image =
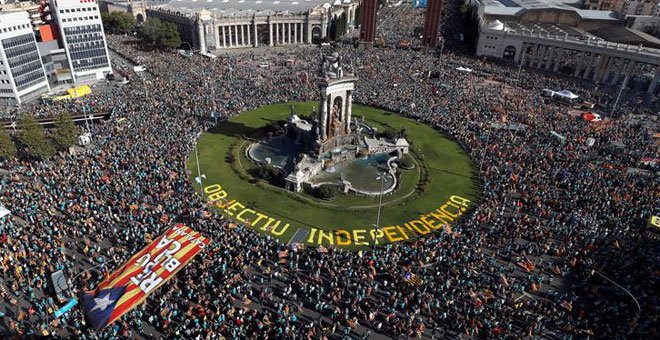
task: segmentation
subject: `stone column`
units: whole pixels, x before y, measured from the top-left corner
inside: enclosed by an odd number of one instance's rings
[[[297,30],[298,25],[299,24],[295,23],[292,25],[294,26],[293,39],[294,43],[298,43],[298,28]]]
[[[655,94],[658,84],[658,83],[660,80],[660,68],[659,66],[656,70],[654,77],[651,82],[648,88],[646,93],[649,95]]]
[[[558,51],[557,52],[557,56],[555,59],[554,63],[553,72],[557,73],[559,69],[563,63],[564,59],[568,53],[569,57],[570,55],[570,51],[565,50],[561,47],[557,47]]]
[[[289,23],[291,22],[287,23],[287,32],[288,36],[287,43],[290,44],[292,43],[292,39],[291,41],[292,36],[291,23]]]
[[[198,29],[199,43],[200,53],[206,53],[206,41],[204,25],[199,19],[198,24]]]
[[[273,23],[269,21],[269,46],[273,46],[274,45],[273,36]]]
[[[537,64],[536,67],[537,69],[541,69],[543,65],[543,63],[549,61],[550,58],[549,53],[549,47],[550,46],[546,45],[545,46],[541,46]]]
[[[307,20],[307,43],[310,44],[312,43],[312,26],[311,22],[308,17]]]
[[[618,58],[619,62],[620,62],[615,71],[614,70],[614,75],[612,80],[612,84],[617,84],[620,77],[622,73],[626,67],[628,60],[622,58]]]
[[[240,30],[240,40],[241,38],[240,46],[245,46],[245,35],[244,28],[245,28],[243,24],[239,25],[237,25],[237,28],[241,29]]]
[[[597,57],[596,56],[594,53],[590,53],[590,55],[588,58],[587,62],[585,63],[585,67],[583,76],[583,80],[587,80],[588,79],[592,68],[594,63],[595,63]]]
[[[344,132],[349,133],[350,131],[350,125],[352,114],[352,91],[347,91],[346,103],[346,107],[345,111],[346,117],[345,121],[346,131]]]
[[[304,37],[304,23],[300,23],[299,25],[300,43],[303,44],[305,42]]]
[[[528,64],[524,65],[525,66],[529,66],[527,67],[533,68],[535,64],[536,58],[538,52],[539,46],[538,44],[532,44],[531,51],[529,55],[528,61]]]
[[[213,28],[214,40],[215,48],[216,50],[220,48],[220,41],[219,32],[219,28],[217,24],[214,19],[213,24]]]
[[[253,24],[254,36],[254,47],[258,47],[259,42],[258,31],[258,25],[256,21],[256,19]]]
[[[279,23],[275,23],[275,44],[278,45],[280,44],[280,30]]]
[[[578,58],[578,59],[575,70],[574,69],[573,77],[578,77],[581,70],[583,66],[585,60],[583,59],[587,58],[586,53],[582,53]]]
[[[247,32],[247,41],[246,46],[253,46],[252,40],[251,38],[251,34],[252,30],[251,29],[250,24],[246,24],[244,27]]]
[[[227,47],[226,40],[226,34],[225,36],[226,32],[224,24],[222,27],[222,34],[223,48],[226,48]]]
[[[320,129],[319,128],[320,138],[321,140],[325,140],[327,136],[326,134],[327,128],[326,124],[327,124],[328,107],[327,106],[327,96],[325,92],[327,88],[321,88],[322,98],[320,102],[320,107],[321,119],[319,123]]]
[[[605,68],[605,70],[602,76],[602,81],[605,82],[607,81],[609,77],[612,72],[613,66],[614,68],[615,62],[616,60],[614,56],[610,56],[608,59],[607,65]]]
[[[606,62],[606,56],[602,55],[598,55],[596,60],[593,64],[594,66],[594,70],[592,80],[593,81],[595,82],[599,80],[599,75],[601,71],[604,66],[601,65],[605,62]]]

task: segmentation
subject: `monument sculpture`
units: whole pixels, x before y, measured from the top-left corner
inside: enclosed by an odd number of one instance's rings
[[[377,137],[376,129],[369,127],[363,119],[354,120],[352,116],[352,97],[358,77],[343,71],[342,60],[338,53],[322,56],[321,69],[318,75],[317,82],[320,90],[319,109],[313,121],[309,122],[299,117],[292,106],[286,125],[286,135],[275,138],[289,138],[294,141],[292,144],[305,146],[303,151],[293,157],[292,167],[282,166],[285,173],[285,186],[287,190],[298,192],[302,190],[303,184],[317,185],[314,179],[323,172],[332,171],[336,165],[377,154],[394,154],[386,162],[390,175],[395,183],[391,162],[394,159],[408,153],[409,143],[401,136],[390,141]],[[256,162],[262,163],[266,156],[259,156],[258,149],[269,141],[263,141],[251,145],[246,154]],[[343,186],[343,192],[354,191],[359,192],[350,181],[345,180],[342,173],[337,185]],[[374,195],[379,194],[374,192],[360,192],[361,194]],[[393,183],[388,190],[393,190]]]

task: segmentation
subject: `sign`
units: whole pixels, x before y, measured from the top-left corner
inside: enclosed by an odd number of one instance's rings
[[[360,228],[322,228],[310,227],[306,228],[309,232],[305,234],[305,243],[309,245],[322,246],[367,246],[406,241],[411,238],[428,234],[437,231],[443,231],[455,237],[460,235],[452,231],[451,224],[467,211],[470,205],[470,200],[453,194],[447,201],[439,204],[436,209],[421,214],[419,218],[395,225],[384,226],[377,228],[368,227]],[[204,187],[204,192],[212,205],[221,210],[229,217],[249,227],[277,238],[282,237],[291,228],[296,228],[285,221],[268,215],[234,199],[228,199],[229,193],[218,183]]]
[[[78,304],[78,300],[74,298],[72,298],[69,302],[59,309],[54,311],[54,314],[56,318],[58,318],[63,315],[70,310],[75,306]]]
[[[651,216],[648,221],[648,226],[657,230],[660,230],[660,216]]]
[[[427,8],[427,0],[414,0],[413,3],[414,8]]]
[[[69,297],[66,293],[69,289],[62,269],[51,274],[51,278],[53,285],[54,290],[60,303],[64,301]]]
[[[86,292],[82,299],[82,306],[87,317],[96,330],[101,330],[141,303],[151,293],[173,276],[210,243],[210,239],[203,236],[189,227],[182,224],[177,224],[169,229],[132,257],[123,265],[97,286],[95,290]]]

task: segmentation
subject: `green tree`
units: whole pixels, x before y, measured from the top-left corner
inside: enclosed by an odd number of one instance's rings
[[[337,195],[338,191],[337,192],[337,187],[333,185],[323,185],[318,188],[317,187],[316,193],[317,197],[324,200],[330,200],[334,199]]]
[[[107,32],[114,33],[124,33],[132,31],[136,25],[136,21],[134,17],[130,13],[122,12],[112,12],[110,13],[102,13],[102,19],[104,28]]]
[[[329,28],[329,35],[331,40],[335,40],[337,37],[337,24],[335,19],[333,18],[331,21]]]
[[[20,131],[18,138],[18,143],[22,150],[28,157],[41,160],[51,157],[55,151],[52,145],[45,137],[43,129],[31,115],[22,115],[18,120],[17,127]]]
[[[77,139],[78,133],[78,128],[74,123],[71,116],[66,112],[61,112],[58,116],[55,122],[55,130],[53,136],[53,140],[56,147],[60,150],[66,150],[70,146],[75,144]]]
[[[179,47],[181,44],[181,40],[176,25],[156,19],[150,19],[139,29],[139,35],[145,44],[155,48],[172,49]]]
[[[16,148],[11,138],[4,128],[0,128],[0,160],[7,160],[11,159],[15,156],[16,152]]]

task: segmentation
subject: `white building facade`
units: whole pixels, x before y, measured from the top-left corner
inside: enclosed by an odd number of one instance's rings
[[[203,52],[234,48],[310,44],[320,41],[330,34],[331,23],[343,21],[346,31],[336,33],[339,37],[355,24],[355,16],[358,5],[357,1],[345,0],[211,0],[200,1],[194,0],[160,1],[156,0],[148,3],[147,16],[175,24],[181,36],[182,41],[189,43],[191,48]]]
[[[15,12],[11,13],[0,14],[0,100],[9,105],[19,105],[50,91],[49,85],[46,77],[29,16],[27,12]]]
[[[59,27],[61,39],[66,52],[74,82],[80,82],[103,79],[108,74],[112,72],[101,16],[96,0],[52,0],[51,5],[52,11]]]
[[[660,89],[660,49],[629,44],[608,41],[595,34],[610,33],[612,37],[619,33],[629,33],[616,13],[609,11],[581,10],[562,3],[561,1],[543,0],[529,8],[504,6],[500,0],[482,0],[477,12],[479,25],[476,55],[503,59],[526,67],[563,74],[584,80],[613,85],[626,84],[633,78],[645,83],[647,95],[656,95]],[[511,0],[524,4],[524,0]]]

